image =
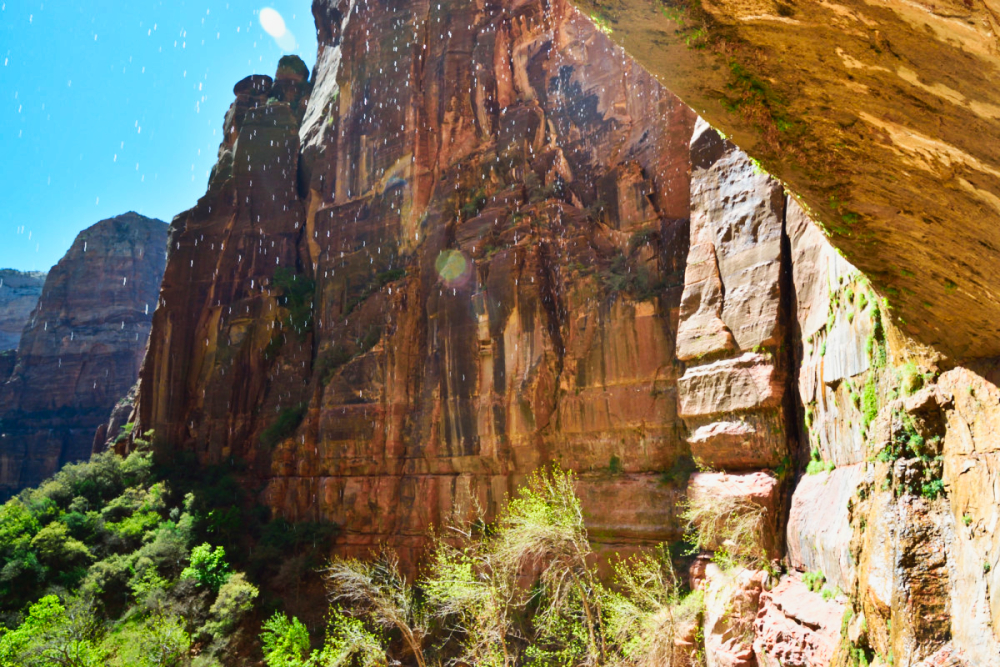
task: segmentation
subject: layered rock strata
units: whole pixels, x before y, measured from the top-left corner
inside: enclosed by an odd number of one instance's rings
[[[7,497],[26,486],[35,486],[66,463],[89,457],[96,427],[105,422],[113,406],[135,382],[144,355],[165,262],[167,224],[132,213],[101,221],[80,233],[67,253],[47,276],[42,294],[22,335],[12,373],[0,390],[0,496]]]

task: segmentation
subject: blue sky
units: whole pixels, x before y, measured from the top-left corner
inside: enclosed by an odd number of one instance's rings
[[[262,2],[197,0],[0,0],[0,267],[46,271],[66,252],[78,232],[97,221],[131,210],[169,222],[174,215],[191,207],[204,192],[208,173],[216,159],[224,115],[233,99],[233,84],[253,72],[273,75],[280,56],[297,52],[311,69],[317,49],[310,0],[277,0]],[[276,39],[261,28],[260,9],[276,9],[298,44],[287,52],[278,45],[291,46],[288,34]]]

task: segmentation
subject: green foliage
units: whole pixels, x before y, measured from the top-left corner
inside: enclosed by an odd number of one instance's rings
[[[740,566],[756,569],[770,568],[762,539],[764,534],[766,510],[759,505],[738,497],[716,494],[703,493],[688,498],[681,516],[687,527],[686,539],[693,545],[694,550],[713,552],[713,560],[725,570]]]
[[[327,569],[329,591],[336,604],[321,657],[353,655],[359,664],[376,665],[402,661],[420,664],[457,664],[511,667],[518,665],[630,665],[646,667],[673,664],[696,664],[700,646],[687,649],[675,642],[678,627],[697,623],[704,607],[701,593],[684,595],[666,545],[616,561],[610,587],[598,579],[573,475],[555,468],[533,473],[492,525],[478,517],[449,526],[443,535],[436,536],[421,578],[412,585],[400,574],[396,554],[383,549],[370,560],[337,559]],[[296,665],[306,663],[304,639],[295,653]],[[291,634],[285,619],[282,632]],[[348,664],[340,658],[329,664]]]
[[[97,628],[93,618],[80,600],[73,600],[65,605],[56,595],[47,595],[31,606],[26,617],[17,628],[3,633],[0,637],[0,667],[47,667],[59,665],[74,667],[97,667],[105,664],[106,653],[96,642]]]
[[[681,486],[686,486],[691,474],[697,470],[697,466],[693,458],[689,455],[676,457],[670,468],[660,476],[660,483]]]
[[[832,461],[828,462],[824,462],[818,449],[815,448],[811,450],[811,457],[806,469],[806,473],[810,475],[818,474],[824,472],[829,472],[835,469],[835,465]]]
[[[970,514],[966,513],[962,515],[962,520],[965,526],[970,526],[973,521],[973,517]]]
[[[189,454],[177,453],[174,461],[155,464],[146,438],[132,441],[141,448],[125,458],[109,452],[66,467],[36,489],[26,490],[0,507],[0,620],[9,630],[0,626],[0,666],[101,665],[132,667],[148,665],[210,665],[253,622],[261,591],[243,575],[224,563],[227,551],[263,580],[273,579],[279,570],[303,579],[319,564],[317,554],[325,550],[333,529],[328,525],[267,522],[267,513],[253,507],[236,474],[241,470],[236,460],[222,466],[197,465]],[[197,644],[201,655],[192,663],[192,647]],[[289,561],[300,563],[300,570],[288,566]]]
[[[307,403],[303,402],[296,405],[282,409],[273,423],[261,432],[260,441],[267,448],[273,448],[292,435],[304,419],[308,407]]]
[[[176,614],[156,612],[145,616],[130,619],[119,626],[104,639],[102,646],[109,658],[107,664],[111,667],[178,667],[189,664],[188,658],[192,642],[190,634],[186,630],[184,618]]]
[[[296,618],[290,618],[282,613],[277,613],[264,623],[261,638],[265,661],[268,667],[297,667],[308,664],[310,643],[309,633],[305,626]]]
[[[598,30],[606,35],[610,35],[613,31],[609,19],[602,15],[597,13],[591,13],[590,18],[594,25]]]
[[[929,482],[921,485],[921,497],[932,500],[944,494],[944,482],[940,479],[934,479]]]
[[[826,582],[826,576],[820,571],[813,572],[805,572],[802,577],[803,582],[811,592],[818,593],[823,587]]]
[[[878,403],[877,386],[874,375],[868,379],[862,394],[862,429],[866,430],[876,417],[878,412]]]
[[[917,392],[929,381],[933,378],[933,374],[921,372],[915,362],[911,361],[897,368],[897,375],[899,380],[900,390],[903,396],[911,395]]]
[[[370,629],[360,620],[344,614],[337,607],[331,608],[325,646],[315,661],[318,667],[386,667],[389,663],[385,647],[387,640],[378,632]]]
[[[870,362],[875,369],[884,368],[887,362],[887,351],[885,339],[885,332],[881,316],[881,312],[873,300],[872,315],[873,327],[872,332],[866,340],[865,346]]]
[[[624,254],[619,253],[612,260],[607,270],[601,272],[601,276],[607,291],[611,293],[625,293],[635,300],[640,301],[650,300],[658,297],[666,286],[666,282],[662,279],[654,279],[649,269],[645,266],[632,267]]]
[[[631,235],[628,244],[628,252],[630,255],[640,248],[655,242],[659,239],[659,232],[655,229],[650,227],[641,229]]]
[[[282,323],[300,336],[312,331],[315,291],[316,285],[314,280],[293,272],[286,267],[279,267],[275,272],[272,283],[279,293],[278,304],[286,309],[288,313]]]
[[[471,194],[469,198],[462,207],[461,211],[464,218],[471,218],[476,216],[485,206],[488,200],[484,189],[480,188]]]
[[[609,473],[612,475],[619,475],[623,473],[623,468],[621,460],[618,456],[612,455],[609,462]]]
[[[230,568],[225,559],[225,549],[220,546],[213,548],[209,543],[203,543],[192,550],[190,558],[190,565],[181,572],[181,579],[189,578],[195,580],[199,586],[203,586],[215,592],[227,581],[230,575]]]

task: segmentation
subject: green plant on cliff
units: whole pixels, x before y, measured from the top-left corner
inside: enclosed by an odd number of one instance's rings
[[[876,417],[878,412],[878,403],[877,384],[875,376],[871,375],[868,379],[862,394],[861,405],[862,403],[862,429],[866,430]]]
[[[820,571],[816,571],[812,572],[805,572],[802,576],[803,582],[810,591],[815,593],[819,593],[826,582],[826,576]]]
[[[762,506],[738,496],[704,492],[688,498],[681,516],[685,522],[687,530],[686,538],[696,550],[713,552],[715,561],[726,569],[737,565],[755,569],[769,568],[766,549],[763,542],[766,525],[766,510]]]
[[[312,331],[314,303],[316,284],[314,280],[293,272],[285,267],[279,267],[275,272],[272,283],[278,292],[278,304],[287,310],[288,314],[283,320],[283,324],[301,336]]]
[[[617,253],[613,258],[607,269],[601,272],[601,277],[608,292],[613,294],[624,293],[638,301],[650,300],[659,297],[667,283],[662,279],[655,279],[649,269],[645,265],[633,266],[623,253]]]
[[[835,465],[832,461],[828,462],[824,462],[818,448],[812,448],[811,453],[810,460],[807,466],[806,473],[810,475],[818,474],[824,472],[829,472],[835,469]]]
[[[281,410],[274,421],[261,433],[260,442],[269,449],[274,447],[294,433],[305,417],[308,407],[307,403],[304,402],[288,407]]]
[[[332,635],[339,637],[344,654],[360,657],[360,664],[462,664],[507,667],[518,665],[607,665],[644,667],[697,664],[698,646],[686,650],[677,640],[680,627],[694,626],[704,607],[700,594],[684,595],[666,546],[614,560],[610,585],[599,580],[572,474],[553,468],[533,474],[491,525],[479,517],[454,523],[435,536],[421,576],[413,583],[402,576],[396,553],[382,548],[369,560],[335,559],[326,571],[330,594],[334,601],[332,628],[353,624],[350,636],[328,630],[325,648],[307,656],[308,643],[289,619],[279,619],[265,627],[265,646],[278,646],[281,635],[290,638],[281,645],[294,645],[295,662],[277,662],[265,647],[269,667],[280,665],[350,664],[346,662],[307,662],[328,654]]]

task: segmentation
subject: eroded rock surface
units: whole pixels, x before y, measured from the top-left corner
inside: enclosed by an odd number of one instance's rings
[[[824,599],[818,591],[811,591],[797,574],[784,577],[775,587],[761,593],[759,599],[759,610],[754,623],[753,649],[759,667],[826,667],[832,664],[840,641],[841,621],[844,615],[844,604],[834,598]]]
[[[987,498],[993,487],[988,436],[993,402],[989,368],[967,379],[955,368],[939,378],[941,357],[908,338],[928,329],[887,293],[885,275],[868,277],[837,253],[807,215],[810,198],[802,205],[732,142],[717,134],[564,2],[510,1],[489,4],[404,2],[383,6],[320,0],[314,3],[321,51],[311,80],[298,59],[286,58],[275,77],[251,76],[238,84],[207,195],[171,224],[169,260],[137,400],[140,432],[155,429],[162,451],[186,447],[205,463],[244,458],[249,482],[276,513],[292,520],[324,519],[339,524],[338,553],[365,555],[380,542],[395,546],[407,564],[416,562],[430,527],[479,505],[491,513],[530,471],[552,460],[575,470],[591,534],[600,547],[621,550],[682,537],[684,501],[720,497],[764,507],[766,558],[793,571],[777,586],[763,574],[734,587],[711,575],[713,544],[696,559],[689,578],[714,596],[700,626],[711,664],[820,664],[827,661],[991,664],[996,593],[984,563],[996,557]],[[883,212],[823,199],[859,233]],[[809,590],[794,571],[825,577],[825,593]],[[955,398],[966,385],[981,381],[979,404]],[[955,345],[973,349],[959,326]],[[726,606],[739,603],[740,617],[726,617]],[[917,329],[895,326],[901,312]]]
[[[1000,67],[1000,10],[994,0],[932,2],[841,0],[837,2],[806,3],[765,0],[689,3],[658,0],[577,1],[633,58],[790,187],[829,231],[831,243],[872,280],[881,295],[891,300],[894,320],[907,334],[955,359],[1000,355],[1000,260],[1000,198],[1000,89],[994,84]]]
[[[646,543],[680,537],[675,505],[684,483],[660,484],[660,477],[686,451],[677,414],[675,332],[687,245],[689,137],[696,117],[563,3],[435,4],[404,2],[391,12],[318,1],[314,7],[323,43],[309,99],[267,103],[274,85],[265,76],[241,84],[227,122],[227,138],[205,199],[171,224],[171,254],[139,396],[140,426],[211,461],[234,455],[246,458],[266,484],[265,501],[289,519],[328,519],[343,527],[341,548],[362,553],[383,540],[405,549],[422,544],[427,528],[477,501],[491,511],[526,473],[552,459],[577,469],[594,536],[608,544]],[[291,298],[299,281],[309,289]]]
[[[107,420],[112,408],[136,381],[149,337],[150,325],[165,264],[166,223],[131,213],[99,222],[80,233],[67,253],[47,276],[42,294],[20,341],[13,372],[0,390],[0,496],[6,497],[27,486],[36,485],[66,463],[89,457],[96,428]]]

